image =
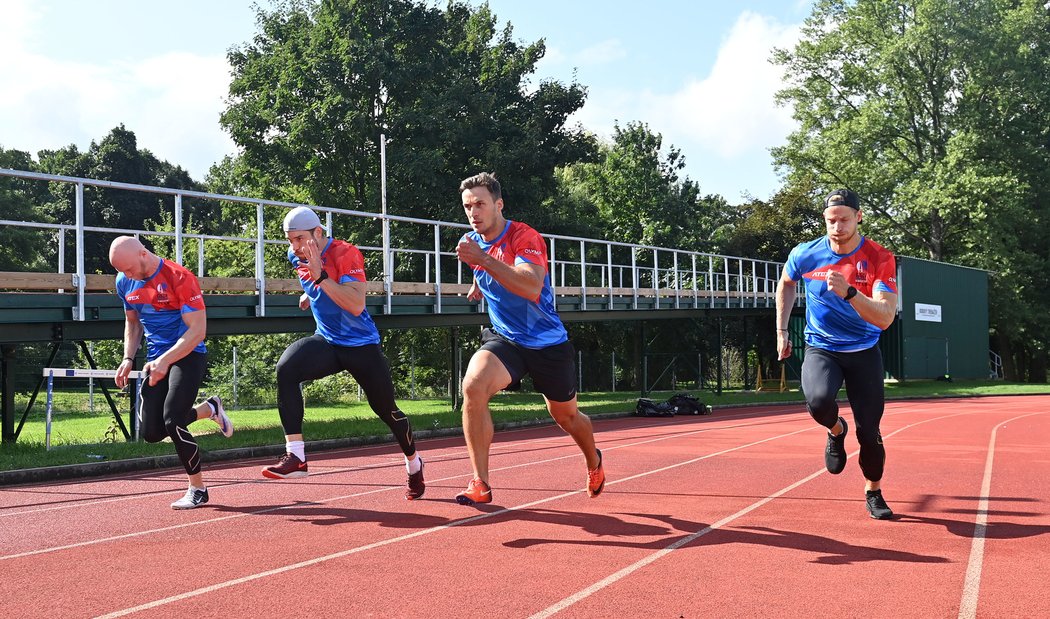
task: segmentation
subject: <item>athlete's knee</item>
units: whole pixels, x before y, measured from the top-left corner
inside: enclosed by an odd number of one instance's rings
[[[490,382],[484,376],[476,374],[468,374],[464,379],[462,386],[462,394],[465,400],[469,400],[473,402],[487,402],[497,390],[492,388]]]
[[[140,428],[140,435],[142,439],[148,443],[156,443],[165,439],[168,435],[165,428],[147,427]]]

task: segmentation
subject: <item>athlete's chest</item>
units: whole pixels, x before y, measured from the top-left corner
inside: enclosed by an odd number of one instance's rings
[[[130,305],[147,306],[159,311],[168,310],[178,310],[181,305],[173,285],[167,281],[151,282],[131,289],[125,295],[125,301]]]

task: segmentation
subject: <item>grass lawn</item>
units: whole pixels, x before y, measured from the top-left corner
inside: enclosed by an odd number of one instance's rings
[[[66,411],[82,407],[70,401],[70,394],[56,394],[55,399],[50,451],[45,449],[44,402],[38,401],[26,422],[16,443],[5,443],[0,446],[0,471],[106,460],[173,455],[173,447],[165,442],[157,444],[125,442],[104,400],[96,397],[95,413]],[[388,429],[371,411],[365,402],[355,402],[331,405],[307,405],[304,434],[308,440],[334,439],[388,435]],[[283,444],[283,436],[276,408],[227,411],[237,430],[232,438],[224,439],[209,420],[200,421],[191,426],[204,451],[232,448]],[[909,381],[886,384],[887,398],[903,398],[1025,394],[1050,394],[1050,384],[1014,384],[995,381]],[[496,424],[518,422],[549,421],[542,399],[538,394],[503,393],[495,397],[491,406]],[[452,402],[447,399],[400,400],[399,404],[409,415],[415,430],[460,428],[460,414],[451,410]],[[787,392],[724,391],[720,396],[710,392],[690,391],[703,402],[714,407],[804,401],[796,386]],[[580,393],[580,409],[589,414],[632,412],[639,396],[637,392]],[[657,401],[667,399],[672,392],[654,392],[648,396]]]

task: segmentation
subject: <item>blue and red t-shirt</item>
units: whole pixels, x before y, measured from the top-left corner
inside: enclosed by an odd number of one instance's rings
[[[289,248],[288,257],[299,278],[304,291],[310,299],[310,306],[317,325],[315,333],[334,345],[345,346],[359,346],[379,343],[380,337],[375,324],[366,310],[355,316],[338,305],[333,299],[323,292],[320,286],[314,284],[307,264],[303,262]],[[366,282],[363,255],[357,247],[345,241],[330,238],[321,255],[323,268],[332,280],[340,284],[348,282]]]
[[[800,244],[792,250],[785,265],[786,274],[794,281],[805,279],[807,325],[805,331],[806,345],[837,352],[849,352],[868,349],[877,343],[882,329],[862,319],[850,303],[829,289],[825,278],[829,269],[843,274],[850,285],[869,297],[877,290],[893,294],[897,294],[896,268],[893,254],[875,242],[862,237],[859,246],[849,254],[838,254],[832,251],[827,236],[809,242]]]
[[[117,274],[115,285],[118,296],[122,299],[125,310],[133,310],[137,312],[147,340],[147,360],[153,360],[170,350],[189,328],[182,318],[182,314],[206,309],[197,277],[179,264],[161,259],[157,270],[144,281],[127,278],[122,272]],[[206,347],[203,341],[194,348],[194,352],[206,353]]]
[[[482,268],[474,266],[474,277],[489,306],[489,316],[495,331],[512,342],[528,348],[538,349],[560,344],[568,340],[568,335],[555,309],[553,290],[550,281],[546,245],[538,232],[526,224],[508,220],[502,233],[491,242],[486,242],[478,233],[471,231],[466,236],[476,241],[487,254],[509,265],[528,263],[541,266],[545,273],[543,287],[537,299],[526,299],[508,290]]]

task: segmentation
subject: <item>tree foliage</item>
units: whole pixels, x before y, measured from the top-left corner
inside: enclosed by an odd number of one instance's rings
[[[779,94],[780,101],[792,105],[799,127],[784,146],[773,150],[776,163],[787,171],[788,183],[797,186],[812,177],[817,195],[839,185],[859,191],[866,213],[865,229],[894,251],[993,270],[991,309],[994,335],[1003,349],[1018,348],[1018,355],[1010,355],[1008,370],[1027,365],[1036,368],[1033,378],[1045,380],[1046,346],[1050,333],[1044,309],[1050,297],[1035,279],[1050,266],[1047,244],[1039,231],[1047,218],[1050,170],[1050,100],[1044,87],[1050,71],[1050,13],[1043,2],[1004,0],[822,0],[817,2],[795,50],[778,52],[775,59],[784,66],[791,84]]]

